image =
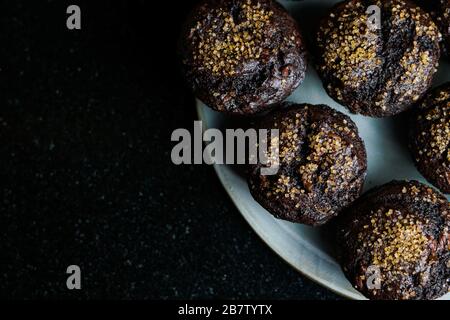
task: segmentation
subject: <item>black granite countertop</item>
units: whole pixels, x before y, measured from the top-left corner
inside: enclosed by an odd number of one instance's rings
[[[191,128],[196,117],[192,96],[182,83],[175,55],[175,42],[180,22],[190,4],[188,0],[177,7],[172,2],[157,8],[145,1],[76,1],[82,11],[82,31],[69,31],[66,27],[68,1],[1,1],[0,9],[0,296],[4,298],[109,298],[128,299],[157,298],[242,298],[337,299],[335,295],[301,276],[267,247],[248,226],[226,194],[212,168],[207,166],[173,166],[170,159],[170,135],[175,128]],[[69,291],[66,287],[66,268],[74,263],[82,269],[82,291]]]

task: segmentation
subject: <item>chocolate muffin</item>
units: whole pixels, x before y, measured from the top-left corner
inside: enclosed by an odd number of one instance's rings
[[[445,193],[450,193],[450,83],[447,83],[430,92],[419,105],[412,115],[410,127],[410,147],[416,166],[425,178],[438,188]]]
[[[397,114],[407,109],[422,97],[428,88],[437,69],[440,52],[439,46],[440,36],[438,28],[427,13],[407,0],[376,1],[348,0],[335,6],[325,19],[321,22],[317,37],[318,57],[318,70],[328,94],[338,102],[346,106],[354,113],[375,117],[384,117]],[[381,12],[378,18],[368,9],[372,5],[377,5]]]
[[[443,36],[442,49],[445,55],[449,56],[450,50],[450,0],[416,0],[417,3],[430,13],[434,20],[438,26]]]
[[[450,273],[450,204],[444,196],[427,186],[415,181],[407,182],[394,181],[371,191],[356,201],[342,216],[337,239],[342,249],[340,257],[345,274],[355,287],[368,298],[387,300],[406,300],[435,299],[447,293],[449,289]]]
[[[367,169],[366,150],[363,142],[359,136],[357,127],[349,117],[324,105],[285,105],[283,109],[268,115],[260,121],[257,127],[267,129],[279,129],[279,160],[273,160],[279,163],[279,169],[277,175],[261,175],[262,164],[252,166],[248,180],[251,193],[259,203],[276,217],[293,222],[316,226],[323,225],[356,199],[362,191]]]
[[[182,61],[186,77],[198,98],[215,110],[231,114],[248,115],[264,111],[283,100],[295,90],[304,79],[307,65],[304,44],[296,22],[277,2],[270,0],[207,0],[196,7],[188,19],[181,40]]]

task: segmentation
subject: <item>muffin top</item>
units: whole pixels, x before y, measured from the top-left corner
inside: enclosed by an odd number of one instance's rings
[[[270,49],[269,42],[270,20],[274,13],[271,9],[266,6],[262,6],[260,2],[254,3],[250,1],[245,1],[239,5],[240,11],[236,20],[233,16],[233,11],[225,7],[216,7],[211,9],[206,17],[197,22],[196,26],[193,30],[193,35],[191,39],[192,49],[192,56],[194,63],[199,65],[200,68],[205,68],[215,75],[232,76],[238,72],[243,70],[250,61],[256,61],[260,59],[264,49]]]
[[[363,185],[367,168],[365,147],[363,142],[358,135],[356,126],[349,117],[326,106],[325,105],[286,105],[284,109],[269,115],[258,124],[258,128],[279,129],[279,137],[275,138],[279,143],[279,170],[277,174],[272,176],[260,175],[261,165],[252,166],[249,181],[250,189],[255,199],[276,217],[287,220],[312,225],[322,225],[338,214],[342,209],[358,197]]]
[[[209,106],[216,110],[236,114],[251,114],[263,111],[269,106],[280,102],[290,94],[304,79],[306,70],[306,54],[297,24],[279,4],[271,0],[207,0],[199,4],[188,19],[181,40],[181,52],[184,71],[197,96]]]
[[[356,201],[346,213],[340,225],[338,241],[342,246],[340,255],[345,273],[356,288],[371,299],[435,299],[448,292],[450,253],[450,239],[449,235],[450,221],[450,205],[445,197],[432,189],[416,181],[408,182],[395,181],[373,190]],[[374,279],[379,281],[377,288]]]
[[[317,38],[318,52],[318,69],[328,93],[336,100],[349,108],[352,112],[370,116],[379,117],[394,115],[408,108],[421,97],[430,85],[440,57],[439,41],[441,36],[437,27],[426,12],[405,0],[375,1],[348,0],[335,6],[321,24]],[[380,10],[380,17],[373,16],[369,4],[377,5]],[[372,23],[372,16],[376,23]]]
[[[445,193],[450,193],[450,82],[435,89],[422,100],[418,108],[413,114],[411,123],[410,146],[416,165],[421,173],[437,187]]]

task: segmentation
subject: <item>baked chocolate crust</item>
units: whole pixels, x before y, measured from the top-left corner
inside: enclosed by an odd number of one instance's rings
[[[379,300],[414,300],[439,298],[448,292],[450,277],[450,204],[444,196],[431,188],[416,181],[394,181],[388,184],[372,190],[359,199],[342,215],[337,240],[341,246],[340,259],[344,272],[353,285],[368,298]],[[380,280],[379,288],[374,280],[373,274]],[[374,271],[379,270],[378,276]]]
[[[261,164],[252,166],[248,181],[252,196],[266,209],[276,217],[293,222],[316,226],[323,225],[338,214],[358,197],[362,191],[367,169],[367,158],[364,144],[358,133],[357,127],[349,117],[324,105],[288,105],[283,109],[268,115],[260,121],[257,127],[265,129],[279,129],[279,170],[277,174],[272,176],[261,175]]]
[[[318,58],[318,71],[323,81],[325,89],[331,97],[348,108],[351,112],[374,117],[383,117],[395,115],[406,110],[422,97],[431,84],[434,75],[437,69],[440,53],[439,43],[440,35],[438,28],[427,13],[407,0],[378,1],[348,0],[336,5],[321,23],[317,36]],[[377,5],[380,9],[380,30],[368,22],[371,15],[366,13],[370,5]]]
[[[304,43],[296,22],[281,5],[271,0],[206,0],[196,7],[188,19],[181,40],[181,53],[184,72],[197,97],[214,110],[231,114],[248,115],[266,111],[289,96],[300,84],[304,79],[307,66]]]
[[[427,180],[446,194],[450,193],[450,83],[446,83],[430,92],[421,102],[418,107],[413,113],[411,118],[409,143],[416,167]]]
[[[438,26],[443,37],[442,46],[441,45],[442,51],[448,57],[450,53],[450,0],[415,0],[421,6],[428,12],[429,12]]]

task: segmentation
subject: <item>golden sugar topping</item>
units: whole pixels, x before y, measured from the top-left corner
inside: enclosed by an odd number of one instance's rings
[[[343,86],[357,89],[373,77],[377,76],[387,68],[392,68],[393,61],[390,61],[384,47],[385,31],[382,26],[380,30],[368,24],[369,16],[366,12],[367,8],[361,1],[349,1],[338,15],[331,13],[327,24],[322,25],[318,37],[318,42],[322,52],[323,63],[320,67],[322,71],[330,74],[337,78]],[[375,2],[378,6],[383,8],[382,14],[390,17],[391,22],[390,27],[392,33],[405,28],[405,20],[414,20],[414,37],[412,42],[397,62],[404,72],[396,79],[386,79],[381,92],[375,95],[375,105],[385,110],[390,99],[389,92],[399,95],[398,101],[401,102],[407,98],[415,101],[420,98],[420,94],[417,90],[411,89],[418,85],[427,83],[431,75],[436,71],[437,65],[433,60],[432,53],[419,39],[426,37],[432,41],[438,41],[441,36],[438,29],[434,23],[424,23],[425,13],[418,8],[408,6],[403,0],[393,0],[388,3],[381,1]],[[342,93],[339,87],[334,88],[329,84],[328,89],[334,91],[338,99],[342,100]]]
[[[413,184],[414,185],[412,185],[408,187],[403,187],[402,192],[404,194],[409,196],[415,201],[426,202],[434,204],[439,203],[443,203],[447,201],[443,199],[439,199],[436,193],[432,188],[428,187],[424,187],[420,188]]]
[[[444,92],[435,100],[438,104],[428,109],[424,113],[418,116],[418,120],[425,122],[425,125],[422,132],[419,133],[417,145],[421,146],[421,148],[418,152],[421,157],[425,156],[429,159],[432,160],[440,157],[450,162],[450,99],[445,103],[439,103],[440,101],[444,101],[446,96],[448,100],[448,93]],[[421,161],[420,157],[417,161]]]
[[[412,215],[403,213],[397,210],[391,209],[387,210],[379,210],[372,215],[370,223],[364,226],[364,231],[359,234],[359,239],[363,241],[363,246],[370,249],[372,253],[372,259],[371,264],[379,267],[392,274],[405,274],[409,272],[409,268],[419,262],[424,255],[428,244],[428,239],[423,231],[423,223]]]
[[[306,158],[306,162],[300,166],[298,171],[301,177],[301,180],[307,192],[313,192],[315,183],[325,184],[325,193],[349,187],[349,183],[355,175],[355,167],[357,164],[356,156],[351,156],[351,150],[352,146],[349,146],[344,139],[331,131],[324,130],[313,134],[308,137],[309,147],[310,151]]]
[[[358,160],[353,151],[354,146],[341,137],[342,134],[356,139],[356,133],[350,129],[346,120],[341,123],[332,125],[325,123],[309,123],[306,113],[298,113],[291,117],[285,117],[277,120],[274,127],[280,130],[280,160],[281,166],[297,166],[296,170],[292,176],[281,175],[269,188],[267,196],[278,198],[282,197],[297,201],[299,195],[314,194],[318,190],[327,193],[352,187],[358,172]],[[306,131],[310,133],[305,136]]]
[[[193,39],[194,50],[193,59],[210,71],[215,75],[221,75],[232,76],[236,73],[236,69],[243,61],[256,60],[261,57],[266,39],[265,30],[273,15],[273,11],[264,9],[259,2],[252,0],[243,1],[239,6],[239,17],[223,8],[214,9],[211,14],[212,19],[197,22],[196,26],[192,31],[195,35]]]
[[[368,18],[365,14],[361,15],[360,11],[366,10],[360,2],[355,3],[357,11],[352,5],[354,2],[350,2],[345,10],[338,16],[332,13],[330,15],[330,22],[326,25],[322,26],[319,33],[318,42],[323,52],[324,65],[321,66],[322,71],[330,68],[336,78],[340,80],[346,86],[358,87],[361,82],[367,80],[368,76],[381,66],[382,60],[377,58],[377,48],[380,41],[376,30],[369,28],[367,23]]]

